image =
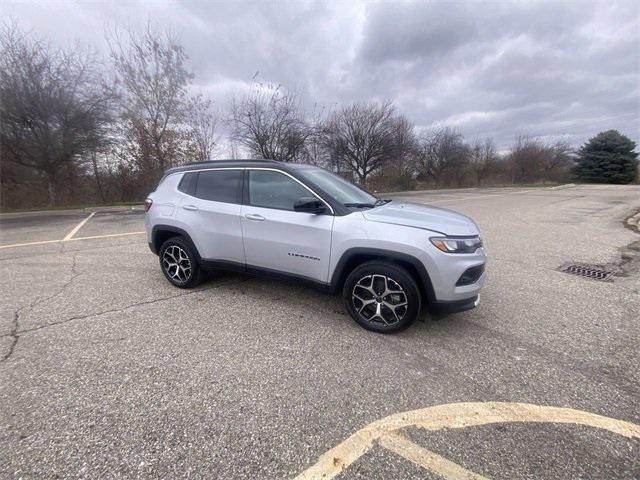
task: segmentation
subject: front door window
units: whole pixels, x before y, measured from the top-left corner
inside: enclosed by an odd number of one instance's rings
[[[259,207],[293,211],[295,202],[303,197],[311,197],[312,193],[296,181],[281,173],[272,171],[262,170],[249,170],[249,205]]]

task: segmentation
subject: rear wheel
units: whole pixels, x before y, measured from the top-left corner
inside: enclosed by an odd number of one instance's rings
[[[418,287],[412,276],[403,268],[390,262],[378,261],[371,261],[363,264],[353,270],[346,279],[343,290],[343,296],[346,307],[353,319],[366,329],[382,333],[389,333],[403,330],[413,323],[418,316],[421,308],[421,300]]]
[[[197,259],[191,247],[180,237],[173,237],[162,244],[159,254],[160,264],[163,272],[168,281],[179,288],[190,288],[196,286],[202,281],[203,273],[198,264]]]

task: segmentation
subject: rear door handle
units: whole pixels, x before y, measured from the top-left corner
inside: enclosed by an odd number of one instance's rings
[[[193,205],[184,205],[182,208],[186,210],[193,211],[197,211],[198,209],[198,207]]]
[[[245,214],[245,218],[249,219],[247,220],[258,221],[264,221],[265,219],[266,218],[258,214]]]

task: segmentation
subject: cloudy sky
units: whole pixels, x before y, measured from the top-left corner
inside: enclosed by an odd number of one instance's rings
[[[21,26],[64,46],[77,41],[105,49],[104,32],[123,27],[139,28],[148,22],[169,28],[180,37],[190,57],[197,88],[211,96],[221,108],[230,94],[250,88],[253,78],[266,84],[279,84],[300,93],[309,109],[316,103],[326,108],[354,101],[390,100],[422,130],[443,124],[459,128],[468,138],[493,137],[501,148],[507,147],[519,134],[566,140],[577,145],[602,129],[616,128],[640,143],[640,1],[572,2],[380,2],[347,0],[327,2],[272,2],[86,1],[82,2],[56,1],[29,3],[0,0],[1,16],[16,18]]]

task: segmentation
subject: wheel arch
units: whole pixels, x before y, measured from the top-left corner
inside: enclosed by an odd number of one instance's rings
[[[195,244],[189,234],[183,229],[169,225],[155,225],[152,230],[152,237],[151,248],[154,253],[158,254],[163,243],[167,240],[174,237],[180,237],[187,243],[194,253],[199,262],[201,258]]]
[[[349,249],[343,253],[334,270],[330,281],[331,288],[335,291],[342,289],[345,281],[350,272],[359,265],[367,261],[376,260],[388,261],[402,267],[410,273],[416,281],[420,290],[420,293],[426,304],[432,304],[435,300],[435,296],[430,277],[426,269],[420,260],[411,255],[399,252],[388,250],[372,248],[361,248],[358,247]]]

